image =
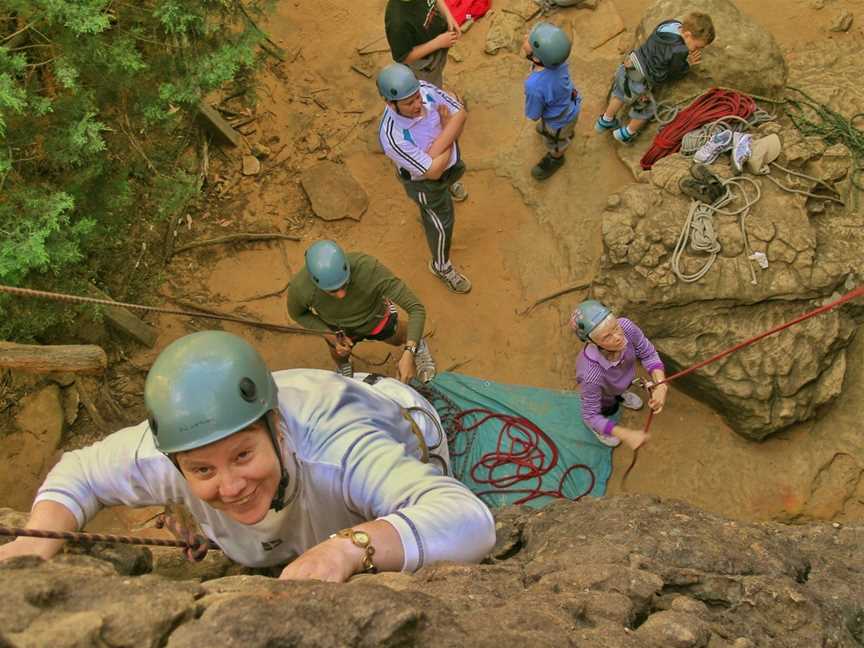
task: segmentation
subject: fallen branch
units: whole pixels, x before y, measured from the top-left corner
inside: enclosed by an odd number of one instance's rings
[[[76,379],[75,384],[76,391],[78,392],[81,403],[83,404],[94,424],[103,431],[108,431],[109,427],[104,419],[100,414],[93,401],[83,384],[80,380]]]
[[[239,301],[243,303],[279,296],[283,293],[289,288],[290,282],[287,282],[283,287],[277,290],[265,293],[259,294],[240,300]]]
[[[87,374],[100,374],[107,368],[107,355],[101,347],[93,345],[25,345],[8,342],[0,342],[0,368],[36,373],[48,373],[63,372]]]
[[[174,254],[205,246],[233,243],[267,240],[279,239],[295,241],[300,241],[299,237],[278,233],[238,233],[215,238],[192,242],[174,249]]]
[[[518,313],[519,314],[524,316],[529,314],[538,306],[559,297],[576,291],[588,288],[591,285],[591,281],[583,283],[577,284],[559,290],[542,297],[538,299],[526,308]]]

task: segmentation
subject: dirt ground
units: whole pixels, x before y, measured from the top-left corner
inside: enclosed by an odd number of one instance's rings
[[[302,266],[304,248],[320,237],[334,238],[347,248],[372,253],[408,282],[428,307],[432,349],[441,371],[458,365],[458,372],[497,381],[561,389],[575,388],[573,366],[579,345],[565,326],[571,308],[583,296],[578,291],[522,316],[518,312],[537,298],[568,285],[590,280],[601,250],[599,217],[608,196],[633,180],[616,155],[612,140],[593,134],[593,120],[602,108],[607,83],[620,57],[615,40],[593,51],[589,46],[616,13],[631,34],[648,3],[643,0],[601,0],[596,11],[566,9],[577,33],[584,20],[586,40],[575,44],[570,70],[585,99],[577,137],[563,170],[546,184],[535,184],[528,169],[543,154],[540,141],[522,115],[522,85],[527,63],[513,53],[483,54],[490,18],[480,19],[456,46],[460,62],[449,60],[444,84],[469,100],[470,117],[461,143],[468,170],[465,181],[471,197],[458,206],[452,259],[475,283],[469,296],[452,295],[425,269],[429,254],[416,211],[394,177],[391,164],[378,150],[375,131],[382,106],[373,81],[349,67],[354,64],[373,73],[390,60],[387,51],[359,57],[355,49],[371,42],[382,50],[384,0],[355,3],[321,0],[315,3],[282,1],[266,30],[288,55],[262,75],[256,112],[260,117],[248,141],[265,143],[277,153],[263,162],[263,175],[242,179],[197,215],[180,235],[185,240],[238,231],[282,231],[303,239],[228,248],[210,248],[175,256],[163,291],[228,311],[240,309],[268,321],[287,322],[285,288],[290,276]],[[795,520],[812,517],[847,521],[864,519],[864,481],[853,467],[862,464],[858,404],[864,396],[864,340],[858,339],[851,352],[845,395],[816,422],[799,425],[757,445],[731,432],[716,412],[674,389],[627,483],[627,491],[681,498],[708,510],[737,518]],[[785,54],[824,38],[860,38],[859,23],[844,35],[827,31],[838,11],[848,8],[864,21],[864,0],[813,0],[776,3],[759,0],[738,0],[738,7],[773,33]],[[299,172],[325,157],[343,162],[369,195],[369,207],[360,222],[348,220],[326,223],[313,216],[299,183]],[[331,366],[323,341],[245,329],[228,324],[224,328],[253,340],[273,369]],[[161,330],[157,349],[133,355],[134,362],[146,366],[166,343],[190,331],[190,322],[171,316],[152,321]],[[616,449],[609,493],[621,492],[621,475],[633,456],[628,449]],[[239,174],[240,154],[228,152],[229,158],[213,155],[214,172],[227,176]],[[363,343],[358,353],[376,363],[388,356],[385,344]],[[129,514],[108,513],[97,526],[108,528],[131,524]],[[357,370],[392,371],[393,363],[376,368],[360,360]],[[645,419],[643,412],[625,420],[636,427]]]

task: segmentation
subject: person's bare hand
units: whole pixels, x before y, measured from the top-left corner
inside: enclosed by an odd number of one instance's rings
[[[701,63],[702,59],[702,50],[693,50],[688,54],[687,61],[689,65],[693,66]]]
[[[457,36],[457,40],[461,35],[461,28],[454,18],[450,15],[447,19],[448,31],[455,32]]]
[[[461,33],[458,29],[454,31],[446,31],[435,38],[434,41],[438,49],[451,48],[458,40]]]
[[[284,568],[279,578],[283,580],[318,580],[328,582],[346,582],[360,567],[360,560],[355,554],[356,549],[351,542],[341,538],[331,538],[309,549]]]
[[[328,334],[323,337],[332,345],[336,352],[340,357],[347,358],[351,353],[354,343],[348,336],[343,333],[339,333],[335,334]]]
[[[450,120],[452,116],[450,112],[446,106],[440,103],[437,107],[437,111],[440,119],[442,130]]]
[[[668,386],[665,384],[660,384],[653,388],[648,404],[650,408],[655,414],[659,414],[663,409],[668,391]]]
[[[401,382],[406,383],[416,375],[416,365],[414,356],[411,352],[406,350],[404,352],[397,365],[397,377]]]
[[[645,433],[643,430],[635,430],[627,428],[619,428],[615,433],[622,442],[629,447],[634,450],[638,449],[640,447],[650,439],[650,434]]]

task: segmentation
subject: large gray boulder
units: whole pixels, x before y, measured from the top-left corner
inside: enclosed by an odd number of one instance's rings
[[[394,646],[443,647],[520,645],[601,648],[735,648],[749,646],[857,648],[863,639],[864,529],[741,523],[723,519],[678,502],[643,496],[555,503],[540,511],[512,508],[497,511],[498,544],[484,565],[439,564],[426,567],[415,574],[391,573],[357,576],[346,584],[283,581],[257,576],[232,576],[202,583],[177,582],[152,576],[121,576],[107,563],[84,556],[66,556],[47,562],[25,556],[0,565],[0,645],[90,648],[138,646],[198,647],[204,644],[258,648],[281,646]]]
[[[646,11],[636,31],[636,45],[641,44],[661,20],[673,18],[681,19],[690,12],[696,11],[710,15],[715,27],[716,39],[712,45],[704,50],[702,63],[692,67],[689,75],[676,84],[676,97],[702,92],[705,88],[716,85],[734,88],[750,94],[773,96],[781,94],[787,79],[786,63],[776,42],[771,34],[740,11],[732,0],[657,0]]]

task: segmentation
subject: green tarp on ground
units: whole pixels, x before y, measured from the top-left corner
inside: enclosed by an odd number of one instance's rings
[[[599,442],[582,421],[580,396],[575,392],[550,390],[525,386],[507,385],[453,373],[442,373],[420,390],[433,404],[444,422],[451,440],[450,451],[454,476],[467,485],[491,507],[500,507],[515,503],[527,495],[526,490],[558,491],[567,498],[574,499],[582,495],[603,496],[611,470],[611,449]],[[489,418],[473,430],[454,434],[454,409],[463,412],[477,408],[507,416],[520,416],[530,421],[548,437],[549,443],[540,435],[513,428],[501,435],[508,419]],[[508,463],[475,467],[485,455],[489,461],[500,445],[500,450],[521,454],[525,464]],[[558,460],[543,476],[511,484],[512,477],[538,467],[548,467],[553,453],[549,441],[557,448]],[[541,507],[557,499],[551,495],[543,495],[524,502],[526,506]],[[460,416],[463,427],[468,427],[486,417],[486,412]],[[583,463],[594,473],[593,487],[590,473],[582,468],[572,470],[561,483],[568,468]],[[501,480],[502,489],[482,482],[490,477]],[[536,446],[538,451],[530,452],[526,444]],[[535,445],[531,437],[539,440]]]

